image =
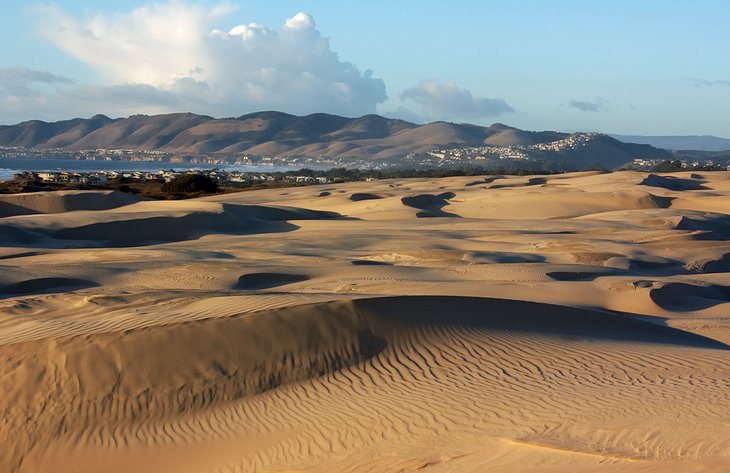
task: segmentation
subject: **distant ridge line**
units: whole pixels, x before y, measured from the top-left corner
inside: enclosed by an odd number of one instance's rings
[[[730,150],[730,139],[709,135],[659,136],[625,135],[609,134],[613,137],[621,141],[628,143],[646,144],[664,149],[680,151],[689,150],[715,152]]]
[[[602,134],[571,134],[553,131],[526,131],[499,123],[487,126],[439,121],[421,125],[406,121],[372,114],[356,117],[346,117],[324,113],[317,113],[301,116],[275,111],[261,111],[230,118],[218,118],[190,113],[174,113],[148,116],[140,115],[114,119],[104,115],[51,122],[36,120],[0,127],[0,146],[44,150],[83,151],[101,149],[111,150],[154,151],[184,155],[209,154],[284,157],[305,157],[317,160],[337,159],[341,162],[369,162],[401,160],[409,156],[427,154],[438,148],[525,148],[566,139],[571,136],[590,136],[587,146],[580,149],[533,150],[536,162],[571,163],[577,170],[595,165],[612,168],[631,161],[635,155],[669,157],[668,153],[645,145],[628,145]]]

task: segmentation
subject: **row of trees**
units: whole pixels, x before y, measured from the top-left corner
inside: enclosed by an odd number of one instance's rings
[[[709,165],[705,166],[698,166],[686,167],[681,160],[666,160],[654,166],[651,170],[653,172],[662,172],[667,173],[671,172],[692,171],[721,171],[725,170],[722,166],[713,166]]]
[[[289,171],[281,173],[274,173],[274,177],[292,176],[325,177],[337,181],[359,181],[369,179],[408,178],[431,178],[463,176],[508,175],[548,175],[568,172],[571,170],[541,169],[489,168],[467,166],[459,168],[409,169],[375,170],[370,170],[339,168],[334,168],[326,170],[314,170],[306,168],[296,171]]]

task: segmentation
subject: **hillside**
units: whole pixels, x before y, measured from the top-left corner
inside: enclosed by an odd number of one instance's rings
[[[151,116],[141,115],[115,119],[100,115],[87,119],[76,119],[51,123],[31,121],[9,126],[0,126],[0,146],[26,148],[38,151],[62,149],[69,152],[102,149],[110,150],[157,151],[182,155],[206,154],[274,156],[278,158],[305,157],[317,159],[335,159],[341,164],[378,161],[398,163],[406,157],[423,156],[427,158],[435,148],[450,149],[485,148],[499,159],[516,154],[525,155],[528,160],[551,163],[567,163],[579,169],[597,164],[613,168],[629,162],[635,157],[667,158],[669,153],[644,145],[629,145],[604,135],[569,134],[550,131],[526,131],[500,124],[485,127],[476,125],[436,122],[421,125],[374,115],[351,118],[321,113],[299,116],[273,111],[253,113],[234,118],[219,119],[190,113],[180,113]],[[561,148],[549,145],[564,140],[571,142],[571,136],[590,136],[591,146]]]

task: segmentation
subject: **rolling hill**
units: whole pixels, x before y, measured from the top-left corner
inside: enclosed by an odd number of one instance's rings
[[[139,115],[116,119],[100,115],[87,119],[75,119],[50,123],[36,120],[0,127],[0,146],[25,148],[37,150],[61,149],[69,152],[100,149],[120,149],[138,151],[162,151],[181,155],[200,154],[243,154],[281,157],[303,156],[319,159],[337,159],[341,162],[356,161],[397,161],[405,157],[427,153],[436,148],[452,149],[482,147],[497,149],[517,149],[542,162],[573,162],[577,168],[598,164],[614,168],[629,161],[635,156],[666,158],[668,153],[646,145],[627,144],[601,134],[570,134],[551,131],[525,131],[499,123],[486,127],[469,124],[436,122],[420,125],[401,120],[372,115],[352,118],[321,113],[299,116],[273,111],[263,111],[232,118],[217,118],[189,113],[177,113],[151,116]],[[564,141],[571,142],[571,136],[588,136],[590,143],[581,147],[539,146]]]

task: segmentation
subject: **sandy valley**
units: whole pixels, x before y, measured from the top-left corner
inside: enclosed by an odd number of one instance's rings
[[[183,201],[146,201],[115,192],[71,192],[0,196],[0,472],[40,472],[432,472],[723,472],[730,462],[730,173],[654,175],[635,171],[516,177],[509,176],[390,180],[244,192]]]

